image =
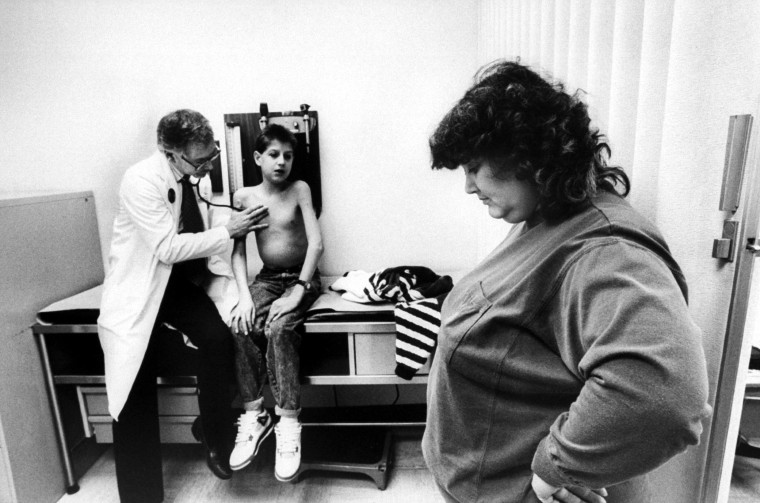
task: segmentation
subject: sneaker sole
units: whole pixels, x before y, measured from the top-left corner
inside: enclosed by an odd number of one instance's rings
[[[230,467],[233,471],[237,471],[241,470],[246,467],[250,464],[257,454],[261,445],[265,439],[269,436],[274,429],[274,422],[270,422],[270,427],[263,433],[258,442],[255,448],[253,453],[246,461],[241,464],[233,466],[231,464]]]
[[[300,465],[299,467],[293,475],[289,477],[282,477],[275,472],[275,477],[278,481],[283,482],[291,482],[293,481],[299,476],[300,472]]]

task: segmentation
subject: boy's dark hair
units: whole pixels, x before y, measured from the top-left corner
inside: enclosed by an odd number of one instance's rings
[[[547,219],[562,218],[582,209],[599,189],[614,191],[616,185],[621,184],[623,198],[630,192],[630,180],[621,168],[607,165],[610,149],[597,129],[591,128],[586,105],[578,98],[578,92],[570,96],[561,83],[550,83],[528,67],[515,62],[498,61],[480,69],[475,77],[475,83],[445,116],[429,140],[433,169],[454,169],[473,160],[488,160],[496,173],[513,173],[517,178],[534,182],[539,192],[539,212]]]
[[[214,135],[208,120],[201,113],[187,109],[182,109],[170,113],[164,116],[159,122],[157,129],[157,139],[158,143],[165,148],[183,150],[191,143],[195,143],[203,145],[207,145],[214,140]]]
[[[275,123],[267,126],[256,139],[254,145],[254,150],[260,154],[264,153],[271,143],[276,140],[282,143],[289,143],[295,152],[298,143],[295,135],[287,128],[281,125]]]

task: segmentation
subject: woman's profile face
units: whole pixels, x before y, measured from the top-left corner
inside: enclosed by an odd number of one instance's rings
[[[527,180],[518,180],[512,173],[495,173],[488,160],[476,160],[461,166],[465,173],[465,192],[469,194],[475,194],[488,208],[489,215],[493,218],[502,219],[509,223],[514,224],[528,220],[535,215],[538,202],[538,192],[535,186]]]

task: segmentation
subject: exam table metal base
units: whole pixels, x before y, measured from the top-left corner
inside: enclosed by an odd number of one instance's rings
[[[424,425],[425,404],[407,405],[327,408],[338,414],[323,415],[312,408],[305,408],[301,417],[303,424],[304,458],[294,481],[300,480],[309,471],[353,472],[369,476],[380,490],[385,489],[392,462],[393,436],[389,428]],[[392,352],[395,326],[393,322],[362,322],[305,323],[305,330],[314,347],[330,354],[318,360],[327,367],[310,369],[308,359],[302,361],[303,383],[310,385],[391,385],[424,384],[428,378],[422,371],[409,382],[394,375],[395,362]],[[74,385],[79,389],[103,387],[105,383],[101,361],[96,358],[78,358],[91,346],[99,349],[96,324],[86,324],[34,325],[32,331],[38,343],[65,475],[66,493],[73,494],[79,490],[56,389],[57,385]],[[195,377],[181,373],[157,378],[157,384],[170,388],[195,387]],[[82,392],[80,404],[82,417],[85,422],[85,431],[100,424],[100,416],[88,414],[89,399],[98,395]],[[171,416],[172,424],[191,424],[195,416],[179,415]],[[329,443],[312,447],[311,441]],[[379,353],[388,355],[385,359],[376,357]]]
[[[48,390],[48,394],[60,447],[61,455],[64,465],[66,484],[66,494],[74,494],[79,491],[79,486],[74,472],[64,428],[59,404],[56,393],[54,380],[45,339],[43,333],[35,333],[37,340],[41,357],[43,373]]]
[[[760,460],[760,447],[750,444],[748,440],[743,435],[739,435],[735,454],[738,456],[755,458]]]
[[[298,483],[306,471],[330,471],[359,473],[370,477],[381,491],[387,487],[388,476],[392,463],[392,449],[393,443],[392,432],[387,427],[371,426],[326,426],[305,424],[302,435],[302,448],[303,456],[300,469],[291,483]]]

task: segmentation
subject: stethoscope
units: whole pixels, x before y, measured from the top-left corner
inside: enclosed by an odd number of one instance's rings
[[[243,211],[243,208],[240,208],[229,205],[213,203],[205,199],[201,193],[200,194],[199,186],[201,179],[197,178],[194,184],[191,180],[190,183],[195,189],[197,195],[199,199],[208,205],[217,207],[228,208],[238,212]]]
[[[217,207],[228,208],[238,212],[243,211],[243,208],[239,208],[229,205],[213,203],[204,198],[199,189],[201,178],[196,178],[197,181],[194,183],[190,181],[191,186],[193,186],[198,197],[202,201],[209,206],[213,206]],[[168,192],[168,196],[169,202],[173,204],[175,202],[176,196],[174,189],[170,188]],[[197,170],[200,168],[196,168],[196,172]]]
[[[197,195],[199,199],[209,206],[213,206],[217,207],[228,208],[238,212],[243,211],[243,209],[229,205],[213,203],[204,198],[199,189],[200,179],[196,179],[198,180],[194,183],[190,180],[190,185],[194,187]],[[176,199],[176,194],[173,188],[169,188],[168,195],[169,202],[173,204]]]

